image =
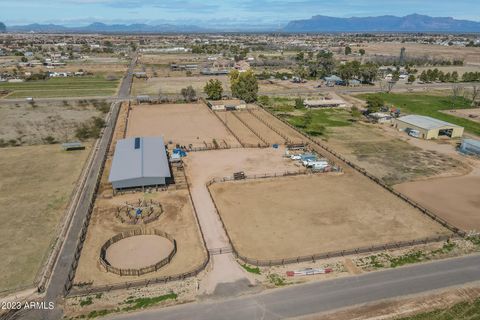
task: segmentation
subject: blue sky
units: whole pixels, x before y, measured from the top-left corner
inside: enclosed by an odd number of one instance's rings
[[[9,25],[37,22],[42,23],[54,23],[79,26],[97,21],[107,23],[142,23],[157,24],[171,22],[178,24],[204,24],[212,26],[219,24],[224,24],[281,25],[291,20],[308,18],[318,14],[340,17],[361,16],[372,16],[388,14],[400,16],[412,13],[426,14],[433,16],[451,16],[458,18],[480,21],[480,0],[357,0],[353,1],[337,0],[249,0],[242,1],[227,0],[0,0],[0,20]]]

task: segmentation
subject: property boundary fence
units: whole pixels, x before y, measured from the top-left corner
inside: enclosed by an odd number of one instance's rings
[[[177,251],[177,247],[176,240],[170,235],[162,231],[155,229],[136,229],[118,234],[111,238],[101,247],[100,254],[100,264],[109,272],[122,276],[138,276],[157,271],[171,261]],[[174,245],[167,257],[152,265],[138,269],[128,268],[118,268],[111,265],[106,258],[106,254],[109,247],[113,244],[129,237],[139,236],[142,235],[154,235],[166,238]]]
[[[456,227],[434,213],[428,209],[422,206],[405,195],[395,190],[390,186],[386,184],[377,177],[369,173],[364,169],[353,163],[344,157],[325,145],[320,143],[304,133],[300,131],[285,120],[278,117],[272,112],[266,108],[262,105],[258,105],[261,107],[267,112],[281,121],[305,137],[312,145],[317,146],[343,162],[355,170],[368,178],[382,187],[407,203],[417,209],[430,218],[443,226],[455,234],[462,237],[466,237],[466,232]]]
[[[270,129],[276,133],[284,139],[287,144],[289,144],[294,143],[288,137],[279,130],[278,130],[275,128],[269,123],[258,115],[252,110],[251,109],[247,109],[248,112],[254,117],[261,122]]]
[[[248,129],[264,143],[264,145],[269,146],[269,145],[268,141],[264,138],[255,130],[248,124],[235,112],[237,111],[234,111],[230,113],[236,118]]]
[[[409,247],[415,245],[426,244],[435,242],[444,241],[454,238],[452,235],[443,235],[434,237],[430,237],[414,240],[407,241],[393,242],[365,247],[361,247],[350,249],[321,253],[310,255],[277,259],[254,259],[241,255],[236,248],[228,231],[215,201],[210,190],[210,186],[215,183],[226,181],[230,181],[229,178],[224,178],[220,179],[213,179],[206,183],[206,187],[219,217],[223,228],[228,238],[234,255],[239,259],[246,263],[257,266],[275,266],[295,263],[322,260],[331,258],[340,257],[356,254],[370,253],[392,249],[397,249]],[[275,175],[272,177],[281,177],[285,175]],[[257,179],[259,178],[251,177],[251,179]],[[263,179],[263,176],[258,177]]]
[[[108,150],[110,149],[115,129],[122,103],[123,102],[117,102],[112,109],[113,111],[112,115],[109,120],[109,126],[110,126],[104,153],[101,159],[101,164],[97,173],[96,179],[96,183],[94,187],[93,192],[88,198],[90,202],[88,207],[86,216],[85,216],[81,230],[80,237],[77,244],[73,260],[67,280],[64,287],[65,294],[68,294],[72,288],[73,282],[83,246],[87,233],[88,227],[93,210],[96,196],[101,182],[101,178],[103,174],[107,158]],[[102,133],[105,134],[105,128]],[[102,134],[102,140],[104,137]]]

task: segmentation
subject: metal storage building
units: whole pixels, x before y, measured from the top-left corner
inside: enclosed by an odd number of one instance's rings
[[[460,147],[460,151],[463,153],[467,154],[476,155],[480,156],[480,140],[468,139],[463,139],[462,143]]]
[[[451,138],[455,138],[462,137],[464,128],[457,125],[433,118],[427,116],[415,115],[407,115],[395,119],[395,127],[402,131],[417,130],[420,132],[420,137],[424,139],[436,139],[442,136],[446,136]]]
[[[114,189],[136,188],[140,187],[166,185],[167,180],[171,176],[168,159],[164,142],[162,137],[135,137],[121,140],[117,142],[110,172],[109,179]]]

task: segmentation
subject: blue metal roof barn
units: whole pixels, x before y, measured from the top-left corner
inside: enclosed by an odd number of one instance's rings
[[[480,156],[480,140],[468,139],[463,139],[462,143],[460,147],[460,151],[466,154],[469,154],[476,155]]]
[[[166,179],[171,177],[167,154],[165,149],[165,145],[162,137],[143,137],[139,138],[130,138],[117,141],[115,152],[110,172],[109,179],[114,189],[132,188],[149,186],[166,185]]]

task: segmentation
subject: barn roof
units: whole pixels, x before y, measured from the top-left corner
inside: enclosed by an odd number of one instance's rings
[[[121,181],[133,179],[152,177],[171,177],[164,141],[162,137],[133,137],[117,141],[114,157],[112,163],[109,179],[110,182]]]
[[[401,121],[405,123],[413,125],[420,128],[428,130],[446,127],[450,127],[461,128],[460,126],[431,117],[418,115],[408,115],[400,117],[397,120]]]

